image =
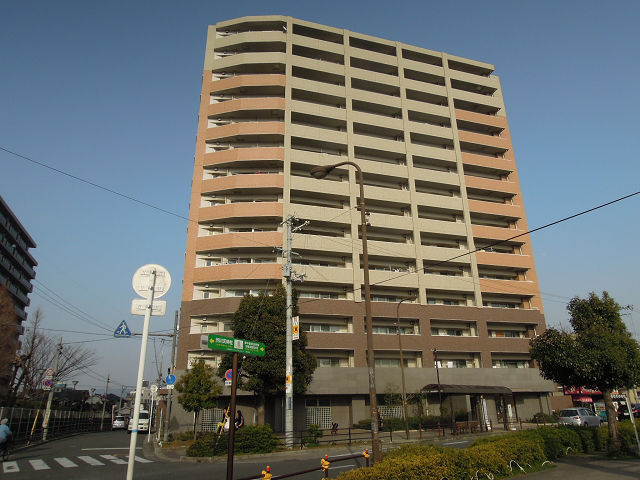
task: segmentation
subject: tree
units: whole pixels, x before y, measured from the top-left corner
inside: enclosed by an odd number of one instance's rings
[[[216,380],[213,368],[205,364],[202,359],[193,364],[191,369],[176,382],[175,389],[179,392],[178,401],[185,410],[194,413],[194,422],[193,427],[194,439],[196,435],[197,420],[201,410],[215,407],[217,402],[217,398],[222,392],[222,388]]]
[[[627,330],[620,313],[622,307],[605,291],[601,297],[592,292],[587,299],[572,298],[567,306],[570,316],[570,323],[573,329],[572,333],[551,328],[530,342],[531,357],[538,362],[543,377],[567,386],[580,386],[599,390],[603,393],[607,415],[611,451],[619,451],[620,447],[617,425],[617,414],[611,396],[612,390],[631,387],[640,381],[640,347]]]
[[[245,390],[252,391],[256,394],[258,424],[264,424],[264,408],[267,395],[285,394],[286,342],[286,291],[281,285],[270,295],[262,293],[257,296],[245,296],[233,316],[232,323],[234,337],[265,343],[265,357],[246,357],[242,362],[238,385]],[[317,364],[315,357],[306,351],[307,341],[305,332],[300,332],[300,339],[293,342],[293,394],[303,394],[310,383]],[[223,376],[225,371],[232,367],[232,354],[224,354],[217,374]],[[297,295],[293,297],[293,316],[297,315]]]
[[[22,338],[22,346],[20,352],[16,355],[7,398],[8,404],[13,405],[19,397],[23,399],[31,397],[41,390],[46,370],[53,367],[58,343],[53,339],[48,337],[41,332],[40,327],[44,315],[39,308],[30,316],[29,323]],[[59,358],[58,367],[55,377],[55,381],[64,381],[76,373],[96,365],[98,360],[94,352],[86,349],[82,344],[65,344]]]

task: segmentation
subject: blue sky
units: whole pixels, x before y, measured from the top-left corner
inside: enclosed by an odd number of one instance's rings
[[[634,1],[600,2],[595,1],[533,2],[493,1],[424,2],[336,1],[145,2],[25,1],[0,4],[0,146],[182,216],[187,217],[207,24],[246,15],[282,14],[492,63],[501,79],[529,225],[531,229],[639,190],[638,129],[640,63],[638,59],[640,3]],[[166,296],[168,315],[152,319],[152,330],[170,329],[180,300],[187,222],[68,178],[0,150],[0,193],[39,245],[33,252],[39,263],[31,311],[40,306],[45,314],[45,328],[109,334],[123,318],[133,330],[141,330],[142,318],[129,315],[132,273],[146,263],[160,263],[170,271],[174,284]],[[552,326],[566,323],[565,303],[572,296],[607,290],[622,304],[640,305],[637,281],[640,264],[638,252],[640,195],[533,235],[532,240],[547,321]],[[85,344],[98,352],[100,363],[91,375],[98,378],[110,373],[117,383],[135,384],[140,340],[116,340],[105,337],[49,331],[65,341],[100,340]],[[110,328],[103,330],[78,319],[47,300],[48,289]],[[155,377],[153,344],[149,346],[145,378]],[[631,331],[640,334],[640,312],[625,317]],[[81,385],[101,388],[97,379],[78,375]],[[169,350],[164,346],[165,370]]]

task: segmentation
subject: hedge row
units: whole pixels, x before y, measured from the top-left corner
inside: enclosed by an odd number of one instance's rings
[[[270,425],[263,425],[259,426],[247,426],[240,429],[235,432],[234,452],[239,453],[269,453],[275,451],[280,445],[280,441],[273,433]],[[215,446],[215,455],[226,455],[228,446],[228,435],[224,434],[216,441],[217,434],[213,433],[208,433],[197,439],[186,451],[187,456],[196,457],[210,457],[214,456],[214,444]]]
[[[485,477],[503,478],[512,475],[518,468],[512,460],[529,471],[541,467],[545,460],[552,460],[569,453],[587,452],[606,447],[602,430],[596,428],[544,427],[538,429],[511,433],[479,439],[466,449],[455,449],[419,444],[405,446],[387,453],[382,461],[370,468],[363,468],[343,473],[338,478],[342,480],[376,480],[382,478],[390,480],[430,480]]]

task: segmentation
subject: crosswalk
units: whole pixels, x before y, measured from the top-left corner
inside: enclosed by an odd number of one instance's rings
[[[128,465],[128,455],[120,456],[105,454],[101,454],[96,457],[85,455],[70,458],[64,457],[57,457],[45,460],[41,459],[32,459],[21,461],[6,461],[2,463],[3,473],[7,474],[12,473],[17,473],[21,471],[21,467],[26,470],[33,470],[37,471],[44,470],[49,470],[53,468],[76,468],[83,465],[96,466],[104,466],[111,463],[121,465]],[[153,461],[136,455],[134,458],[137,463],[153,463]]]

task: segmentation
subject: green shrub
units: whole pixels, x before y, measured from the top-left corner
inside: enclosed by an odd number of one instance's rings
[[[554,415],[550,415],[543,412],[538,412],[527,422],[532,423],[537,423],[541,424],[546,423],[557,423],[558,421],[558,417]]]
[[[320,429],[318,424],[311,424],[308,429],[306,435],[302,439],[302,444],[310,446],[318,446],[318,439],[323,436],[323,432]]]
[[[278,447],[280,443],[278,439],[273,433],[269,425],[256,426],[245,426],[235,432],[235,439],[234,452],[239,453],[269,453],[275,451]],[[188,447],[186,452],[188,456],[195,457],[209,457],[214,456],[213,448],[215,442],[215,455],[222,455],[226,455],[228,446],[228,434],[222,434],[216,443],[217,434],[213,433],[208,433],[197,439],[192,445]]]
[[[377,480],[381,478],[392,480],[439,480],[443,478],[475,478],[477,472],[479,477],[509,477],[512,473],[508,464],[512,460],[523,466],[540,466],[545,459],[541,437],[528,438],[514,435],[504,435],[490,442],[481,442],[474,446],[466,449],[453,449],[417,444],[405,446],[386,454],[381,462],[369,468],[364,468],[343,473],[338,478],[342,480]]]
[[[630,420],[625,420],[618,423],[618,431],[621,442],[622,453],[627,454],[634,454],[637,450],[637,445],[634,430]],[[638,428],[638,422],[636,422],[636,428]]]

